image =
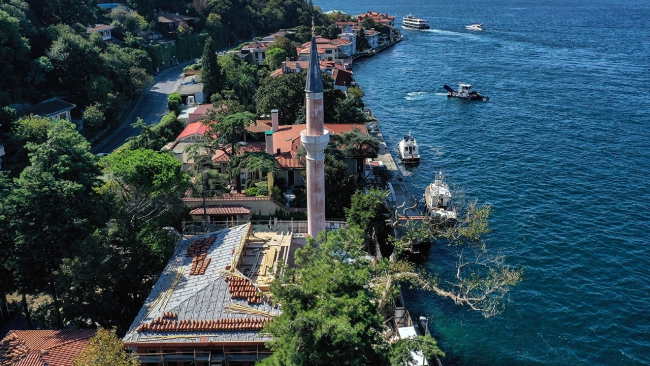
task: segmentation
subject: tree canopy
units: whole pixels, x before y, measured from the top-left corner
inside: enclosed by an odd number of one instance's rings
[[[260,364],[265,365],[406,365],[410,355],[402,350],[418,348],[428,357],[445,355],[437,347],[435,341],[429,337],[419,337],[390,345],[382,333],[388,329],[383,324],[383,318],[379,313],[376,290],[367,284],[373,279],[370,262],[364,259],[362,249],[363,234],[356,228],[349,228],[319,236],[318,240],[309,239],[305,247],[296,251],[296,268],[286,269],[271,285],[272,298],[282,306],[282,314],[273,320],[265,329],[273,335],[273,340],[268,344],[274,353]]]
[[[95,336],[91,338],[89,343],[83,351],[73,360],[73,366],[84,366],[88,365],[107,366],[139,366],[138,360],[127,352],[124,348],[121,339],[116,336],[115,331],[111,331],[100,328]]]

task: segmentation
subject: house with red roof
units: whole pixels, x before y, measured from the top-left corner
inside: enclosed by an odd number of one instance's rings
[[[106,41],[111,41],[112,39],[111,31],[115,28],[114,26],[103,24],[97,24],[93,27],[87,27],[86,32],[88,34],[97,33],[101,34],[103,40]]]
[[[240,53],[243,58],[247,59],[250,63],[258,65],[263,64],[266,57],[267,45],[272,42],[259,41],[255,41],[250,44],[241,48]]]
[[[375,23],[379,24],[384,25],[391,28],[394,26],[394,22],[395,16],[380,13],[372,11],[369,11],[364,14],[357,15],[357,22],[359,26],[363,25],[364,20],[368,19],[372,19]]]
[[[242,154],[246,152],[260,152],[265,151],[274,156],[278,163],[279,172],[276,177],[284,179],[288,187],[304,185],[305,183],[302,172],[305,168],[297,155],[302,145],[300,137],[301,131],[305,130],[306,124],[292,125],[279,125],[277,110],[273,110],[270,130],[265,133],[265,142],[251,142],[245,143],[240,146],[239,153]],[[365,124],[325,124],[325,129],[332,134],[340,134],[357,130],[367,136],[368,134]],[[215,165],[220,166],[223,172],[227,166],[230,158],[227,152],[219,150],[213,155],[212,160]],[[249,172],[243,171],[241,177],[243,182],[249,179],[261,179],[264,177],[257,177],[257,172]],[[363,171],[365,167],[360,168],[356,166],[357,160],[351,158],[348,162],[348,169],[352,172]]]
[[[212,110],[213,106],[212,104],[208,103],[204,104],[202,104],[188,114],[188,122],[189,124],[200,121],[201,120]]]
[[[336,60],[349,55],[343,54],[340,50],[340,46],[350,44],[349,41],[342,39],[337,39],[335,42],[321,36],[316,36],[316,44],[319,60]],[[298,52],[298,58],[302,61],[308,61],[311,50],[311,42],[307,42],[301,46]]]
[[[352,72],[344,69],[335,68],[333,71],[332,76],[334,80],[334,87],[338,89],[343,91],[347,96],[347,89],[352,86],[357,85],[354,81]]]
[[[84,329],[86,330],[14,330],[9,332],[5,338],[0,341],[0,365],[25,366],[72,366],[74,358],[84,350],[89,343],[91,338],[96,334],[96,330]]]

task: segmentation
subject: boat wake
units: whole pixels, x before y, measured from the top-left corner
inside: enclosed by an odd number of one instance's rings
[[[426,92],[409,92],[405,97],[405,99],[411,101],[420,100],[424,100],[426,97],[428,93]]]

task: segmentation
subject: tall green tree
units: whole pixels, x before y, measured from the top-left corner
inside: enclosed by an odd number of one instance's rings
[[[382,356],[377,346],[384,342],[381,334],[382,320],[373,299],[373,291],[367,286],[370,276],[367,261],[361,260],[359,239],[362,235],[354,229],[328,233],[327,239],[318,245],[311,238],[305,247],[296,253],[296,268],[285,270],[273,283],[271,289],[274,299],[282,306],[282,314],[271,322],[265,329],[273,335],[273,340],[268,344],[274,353],[260,364],[265,365],[373,365],[382,364]]]
[[[57,34],[56,38],[47,52],[47,56],[53,64],[55,75],[64,90],[75,91],[83,91],[92,75],[101,75],[103,72],[103,67],[100,56],[100,50],[92,45],[89,40],[76,33],[70,26],[61,24],[54,27]]]
[[[241,191],[241,179],[240,175],[241,167],[238,159],[233,158],[239,154],[239,138],[244,135],[246,129],[255,119],[255,115],[249,112],[242,112],[226,115],[219,115],[218,111],[213,110],[208,116],[204,123],[207,127],[205,136],[208,140],[208,150],[211,152],[220,150],[228,156],[231,160],[229,167],[231,178],[235,178],[237,192]]]
[[[3,76],[0,80],[0,108],[7,105],[16,97],[10,95],[9,90],[19,91],[22,90],[21,82],[22,66],[30,62],[29,57],[30,47],[27,39],[21,36],[20,25],[20,20],[0,8],[0,72]]]
[[[283,75],[276,77],[268,77],[262,81],[255,95],[256,108],[259,115],[269,115],[272,109],[278,109],[279,113],[279,120],[281,125],[293,124],[296,120],[301,109],[304,104],[305,96],[304,92],[305,84],[305,77],[304,73],[290,73],[292,74]]]
[[[324,169],[325,175],[326,217],[331,218],[345,218],[345,208],[350,207],[351,201],[351,197],[358,188],[357,178],[350,173],[342,155],[328,154],[326,152]]]
[[[289,57],[293,60],[297,60],[298,55],[297,54],[297,50],[295,45],[287,38],[283,36],[279,36],[267,46],[267,52],[276,49],[281,49],[285,51],[285,57]],[[281,60],[284,61],[284,59]]]
[[[212,95],[221,91],[223,87],[223,75],[219,64],[217,61],[216,48],[214,42],[211,37],[208,37],[205,43],[202,58],[201,57],[202,65],[202,73],[201,77],[204,87],[205,102],[209,102]]]
[[[365,36],[365,33],[363,28],[362,27],[356,37],[356,51],[358,52],[362,52],[370,48],[370,46]]]
[[[411,351],[421,351],[429,359],[436,355],[444,356],[430,336],[411,338],[389,344],[382,334],[386,329],[378,305],[378,291],[367,283],[373,283],[374,270],[370,262],[364,258],[362,248],[363,234],[358,227],[327,233],[326,237],[321,234],[317,240],[310,238],[306,246],[296,252],[296,267],[283,271],[271,285],[271,293],[282,309],[282,314],[275,319],[264,329],[273,335],[273,340],[267,343],[274,353],[260,363],[263,365],[408,365],[412,360]]]
[[[137,233],[146,223],[172,210],[181,210],[183,204],[180,200],[181,193],[187,188],[188,178],[181,170],[181,162],[168,154],[146,149],[125,150],[112,153],[102,161],[106,182],[103,189],[112,194],[119,209],[118,215],[124,215],[120,219],[129,225]]]
[[[47,139],[48,130],[51,126],[51,119],[31,115],[15,121],[12,125],[12,131],[11,136],[7,142],[6,149],[7,166],[11,172],[11,176],[18,176],[25,167],[29,165],[29,159],[27,145],[28,143],[39,144],[44,143]]]
[[[8,261],[14,275],[23,291],[32,291],[41,290],[50,295],[53,301],[54,323],[59,328],[63,327],[63,319],[60,313],[61,306],[57,290],[58,275],[57,271],[63,259],[73,244],[84,239],[98,227],[104,224],[107,218],[103,205],[95,190],[98,186],[99,170],[95,163],[97,158],[90,152],[90,145],[76,130],[74,125],[64,120],[53,121],[45,142],[41,144],[28,143],[27,147],[30,152],[30,166],[26,167],[15,181],[6,203],[6,210],[9,224],[8,229],[14,241],[14,253]]]
[[[275,70],[279,68],[286,59],[287,55],[284,50],[279,48],[271,49],[266,51],[266,58],[264,62],[269,68],[271,70]]]

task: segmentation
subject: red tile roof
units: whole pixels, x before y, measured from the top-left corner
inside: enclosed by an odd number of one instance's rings
[[[280,168],[303,168],[300,160],[295,158],[295,155],[302,144],[300,140],[301,131],[307,129],[305,124],[297,125],[281,125],[273,134],[273,140],[274,156],[278,162]],[[364,124],[325,124],[325,128],[332,134],[340,134],[358,129],[362,133],[367,136],[368,132]],[[266,142],[250,142],[240,148],[240,154],[247,152],[262,152],[266,151]],[[212,159],[213,162],[229,162],[229,157],[223,150],[218,150],[214,155]],[[276,154],[279,148],[281,154]]]
[[[256,121],[249,125],[246,129],[247,132],[256,133],[260,133],[265,132],[272,128],[272,121],[270,120],[256,120]]]
[[[0,343],[0,365],[27,366],[70,366],[77,355],[83,351],[89,342],[90,338],[95,335],[97,330],[15,330],[9,333]]]
[[[349,87],[351,84],[353,79],[352,78],[352,73],[348,71],[337,68],[335,68],[333,73],[334,85],[341,86]]]
[[[197,107],[191,114],[200,114],[201,116],[205,116],[209,111],[209,110],[213,108],[213,105],[209,103],[205,103],[207,104],[202,104]],[[222,108],[224,107],[223,105]]]
[[[250,209],[242,206],[218,206],[216,207],[207,207],[205,211],[207,215],[224,215],[228,216],[237,215],[246,215],[250,214]],[[204,210],[201,206],[200,208],[196,208],[190,211],[190,215],[203,215]]]
[[[246,152],[262,152],[266,151],[266,142],[249,142],[244,145],[240,145],[239,152],[240,155]],[[227,162],[230,160],[228,155],[225,151],[221,150],[217,150],[213,156],[212,161],[215,162]],[[229,152],[231,151],[230,148],[225,149]]]
[[[177,136],[176,140],[179,140],[190,136],[197,135],[203,136],[206,130],[206,126],[204,125],[200,122],[195,122],[186,126],[184,130]]]

